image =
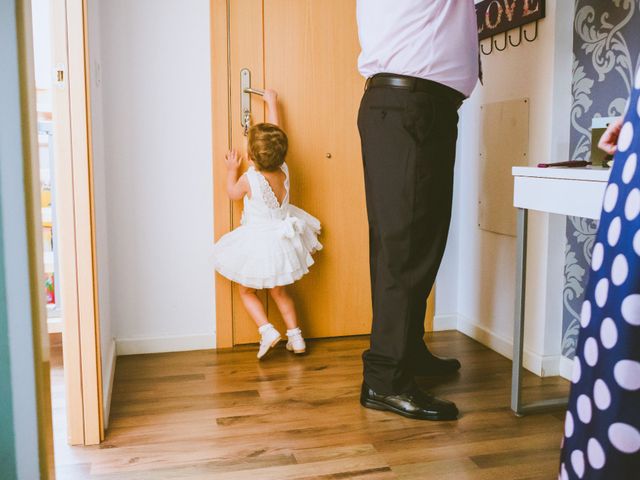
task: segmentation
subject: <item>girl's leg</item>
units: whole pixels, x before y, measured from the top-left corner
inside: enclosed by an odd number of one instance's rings
[[[238,285],[239,293],[242,302],[245,308],[258,327],[260,327],[269,323],[268,318],[262,303],[256,294],[257,290],[240,285]]]
[[[269,289],[269,291],[281,314],[288,329],[291,330],[298,327],[296,310],[294,302],[284,286],[276,287]]]

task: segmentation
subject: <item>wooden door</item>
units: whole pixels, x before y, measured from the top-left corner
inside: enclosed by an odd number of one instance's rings
[[[98,445],[104,438],[102,375],[98,303],[95,237],[95,216],[93,210],[93,179],[90,96],[88,78],[88,56],[86,12],[86,0],[53,0],[51,4],[53,59],[59,79],[53,89],[53,114],[56,182],[57,226],[59,232],[60,282],[63,301],[63,345],[67,431],[67,442],[72,445]]]
[[[240,121],[240,69],[250,68],[253,88],[273,88],[279,92],[281,123],[289,138],[290,150],[287,158],[292,180],[291,202],[319,218],[323,227],[321,241],[325,248],[315,256],[316,263],[308,275],[291,287],[304,334],[308,337],[331,337],[370,333],[371,308],[368,254],[368,234],[360,144],[357,128],[357,113],[365,82],[357,70],[358,44],[355,0],[212,0],[214,101],[214,133],[217,128],[216,121],[225,121],[223,107],[215,101],[224,102],[226,92],[228,112],[227,138],[235,148],[245,148]],[[225,280],[218,276],[218,301],[231,302],[231,309],[218,305],[218,335],[227,331],[234,345],[258,341],[257,329],[243,308],[234,287],[228,288]],[[227,144],[220,131],[216,137],[214,167],[218,204],[224,185],[224,169],[219,167]],[[225,215],[225,208],[216,208],[216,224],[224,230],[215,232],[218,236],[239,224],[242,203],[237,202],[231,210],[226,230],[218,215]],[[264,296],[270,320],[283,331],[284,327],[274,303]],[[260,98],[252,100],[252,121],[256,123],[264,120],[264,110]],[[226,38],[214,30],[226,24],[215,15],[226,14],[227,51],[221,53],[218,41]],[[226,80],[218,70],[226,61],[228,67]],[[227,81],[225,93],[216,80]],[[232,322],[232,329],[224,325],[230,315]]]

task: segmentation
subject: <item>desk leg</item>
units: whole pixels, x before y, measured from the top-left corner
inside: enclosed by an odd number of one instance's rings
[[[522,415],[521,389],[524,334],[525,301],[526,295],[526,267],[527,245],[528,209],[518,208],[517,215],[517,236],[516,259],[516,292],[514,317],[513,348],[512,377],[511,408],[518,415]]]
[[[516,293],[514,319],[513,353],[512,374],[511,408],[517,416],[522,416],[528,413],[534,413],[566,407],[567,403],[567,398],[550,399],[523,405],[521,395],[522,373],[524,342],[524,332],[526,285],[527,240],[528,218],[528,210],[519,208],[517,215],[516,283]]]

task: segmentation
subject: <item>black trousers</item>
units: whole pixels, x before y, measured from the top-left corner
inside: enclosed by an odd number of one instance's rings
[[[458,121],[457,104],[445,96],[390,87],[374,87],[365,92],[359,111],[358,123],[362,144],[370,241],[370,268],[373,308],[373,321],[370,348],[363,354],[365,382],[379,394],[401,393],[413,387],[413,377],[408,366],[427,360],[430,354],[423,340],[426,302],[435,280],[445,248],[451,216],[454,166]]]

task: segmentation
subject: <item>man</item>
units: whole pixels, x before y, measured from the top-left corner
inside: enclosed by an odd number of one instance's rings
[[[361,53],[359,59],[359,72],[368,79],[359,114],[358,124],[361,135],[370,236],[370,267],[373,308],[373,322],[370,349],[363,353],[364,379],[360,403],[367,408],[390,411],[410,418],[434,420],[451,420],[457,418],[458,410],[452,402],[438,399],[419,390],[413,377],[455,373],[461,366],[456,359],[441,359],[431,354],[423,341],[426,301],[431,290],[445,249],[451,214],[455,152],[457,136],[458,108],[474,88],[478,78],[478,40],[474,0],[357,0],[357,14]]]

